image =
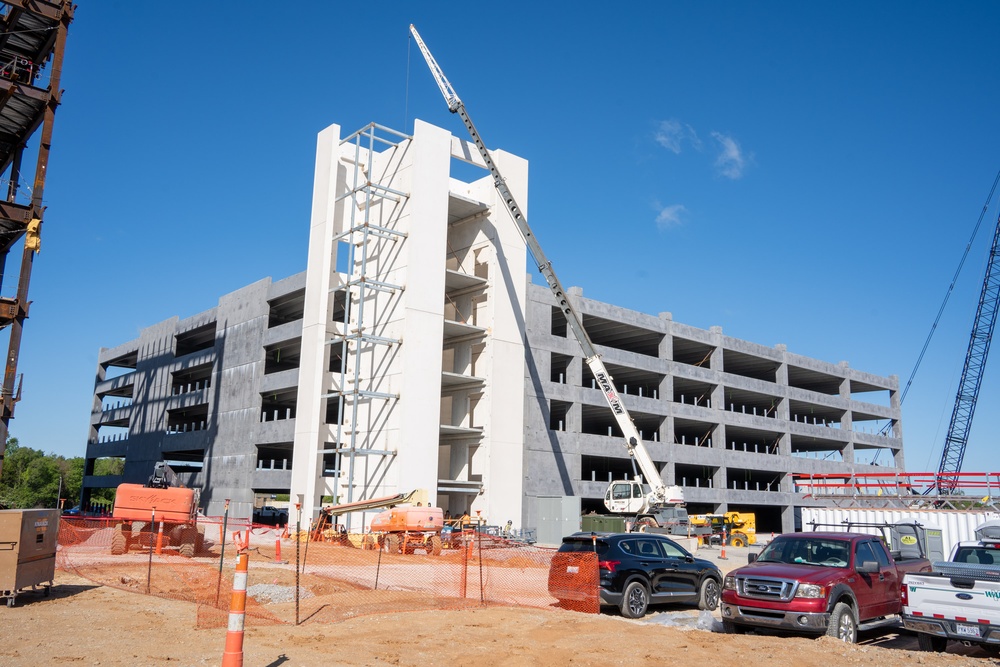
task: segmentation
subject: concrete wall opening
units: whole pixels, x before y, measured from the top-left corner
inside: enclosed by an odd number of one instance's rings
[[[175,335],[175,357],[181,357],[198,352],[212,349],[215,345],[216,327],[216,322],[213,322]]]
[[[206,389],[210,387],[213,370],[212,362],[178,370],[171,372],[171,395],[178,395]]]
[[[302,320],[304,312],[305,291],[304,288],[276,298],[268,301],[268,329],[292,322],[298,321]]]

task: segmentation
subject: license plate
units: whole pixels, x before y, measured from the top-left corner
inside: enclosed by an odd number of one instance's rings
[[[979,626],[959,623],[956,623],[956,634],[965,636],[980,637],[981,635]]]
[[[579,572],[579,567],[577,566],[567,566],[566,570],[568,574],[578,574]]]

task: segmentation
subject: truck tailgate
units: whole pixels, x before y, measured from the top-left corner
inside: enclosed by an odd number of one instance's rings
[[[903,582],[907,586],[908,603],[903,612],[918,617],[923,616],[954,621],[995,625],[1000,625],[1000,581],[985,579],[984,575],[992,574],[991,579],[1000,578],[1000,574],[995,567],[988,573],[981,570],[982,566],[958,566],[951,564],[946,568],[941,568],[941,563],[935,563],[935,569],[946,569],[931,573],[907,574]]]

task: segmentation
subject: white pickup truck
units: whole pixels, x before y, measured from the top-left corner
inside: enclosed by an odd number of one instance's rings
[[[1000,656],[1000,522],[989,522],[976,529],[977,541],[960,542],[955,546],[950,561],[933,563],[931,572],[906,574],[902,581],[902,620],[906,628],[917,633],[919,648],[928,651],[944,651],[951,640],[967,645],[978,645],[993,657]]]

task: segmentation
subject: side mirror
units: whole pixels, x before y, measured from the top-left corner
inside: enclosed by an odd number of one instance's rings
[[[875,574],[880,571],[880,567],[877,561],[869,560],[856,564],[856,571],[860,573],[869,574]]]
[[[759,555],[758,553],[754,552],[750,552],[747,557],[748,559],[748,563],[752,564],[756,561]]]

